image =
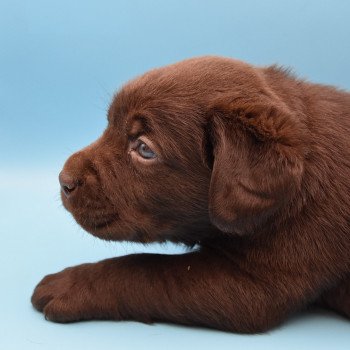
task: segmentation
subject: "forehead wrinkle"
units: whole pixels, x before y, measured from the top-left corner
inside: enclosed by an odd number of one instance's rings
[[[137,113],[126,117],[125,124],[126,133],[127,135],[132,137],[136,137],[142,134],[146,134],[152,131],[152,127],[148,117],[143,113]]]
[[[116,124],[117,122],[121,122],[122,117],[127,115],[128,109],[127,100],[123,89],[119,90],[114,96],[108,112],[109,120],[112,124]]]
[[[128,131],[128,119],[130,122],[135,115],[144,115],[148,122],[152,120],[152,141],[159,145],[164,152],[166,157],[184,159],[197,156],[202,146],[204,130],[203,128],[204,110],[196,89],[194,94],[190,86],[183,86],[173,79],[169,79],[169,76],[158,76],[159,71],[152,74],[147,74],[128,83],[123,87],[115,97],[112,105],[111,112],[114,116],[114,123],[118,122],[119,126],[123,126],[125,133],[130,132],[134,135],[142,131],[142,125],[130,125]]]
[[[148,107],[149,107],[153,104],[151,103],[159,98],[159,94],[153,93],[152,94],[148,87],[142,86],[138,83],[138,79],[129,82],[125,85],[116,93],[110,106],[108,114],[110,122],[114,123],[121,122],[127,123],[127,119],[132,117],[134,115],[146,116]]]

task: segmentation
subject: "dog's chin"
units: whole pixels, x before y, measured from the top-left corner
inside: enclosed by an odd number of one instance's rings
[[[121,230],[121,227],[118,216],[117,214],[111,214],[103,216],[99,216],[95,218],[90,215],[78,215],[71,210],[71,213],[79,225],[86,231],[92,235],[98,238],[105,240],[112,241],[116,241],[129,240],[131,235],[125,230]]]
[[[145,232],[135,230],[131,231],[126,229],[123,230],[121,226],[116,222],[109,222],[107,225],[106,223],[96,224],[79,223],[77,219],[77,221],[81,227],[93,236],[103,240],[110,241],[124,241],[141,243],[145,244],[154,242],[155,241],[153,237],[151,237]]]
[[[81,217],[82,216],[77,217],[72,213],[74,218],[81,227],[86,231],[95,237],[108,241],[124,241],[147,244],[155,242],[165,242],[166,240],[161,234],[155,235],[149,232],[140,229],[134,228],[129,227],[129,225],[125,225],[119,220],[118,216],[113,217],[113,215],[107,216],[102,220],[93,220]]]

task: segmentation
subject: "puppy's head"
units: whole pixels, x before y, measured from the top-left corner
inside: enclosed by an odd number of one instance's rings
[[[110,240],[126,240],[146,242],[170,240],[193,244],[204,238],[223,233],[243,234],[252,233],[282,209],[299,189],[303,167],[303,129],[301,124],[286,106],[265,83],[262,71],[238,61],[223,58],[205,57],[185,61],[152,71],[130,82],[115,96],[108,113],[108,125],[102,136],[94,143],[71,156],[67,161],[60,175],[63,203],[82,227],[98,237]]]

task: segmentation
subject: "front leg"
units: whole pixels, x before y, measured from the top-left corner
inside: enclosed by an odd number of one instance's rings
[[[218,254],[210,252],[199,251],[181,255],[140,254],[105,260],[94,264],[86,264],[66,269],[61,272],[45,277],[36,288],[32,297],[32,304],[50,320],[60,322],[66,322],[90,319],[130,319],[144,322],[165,321],[191,325],[198,325],[239,332],[260,332],[279,324],[289,313],[301,307],[305,302],[304,294],[310,294],[300,285],[292,285],[299,282],[282,278],[282,282],[275,279],[272,272],[257,271],[256,275],[244,271],[232,261]]]
[[[64,323],[83,320],[96,319],[112,319],[117,318],[117,300],[114,292],[108,289],[114,282],[109,283],[107,267],[112,261],[111,259],[110,262],[104,261],[97,263],[84,264],[64,269],[63,271],[45,276],[36,287],[33,293],[31,300],[34,307],[39,311],[43,312],[47,320]],[[111,280],[115,281],[114,273]]]

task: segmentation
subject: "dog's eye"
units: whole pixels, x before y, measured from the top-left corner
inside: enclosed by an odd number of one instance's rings
[[[136,151],[142,158],[147,159],[152,159],[156,158],[156,154],[147,144],[140,140],[139,139],[139,143],[137,147],[136,146]]]

